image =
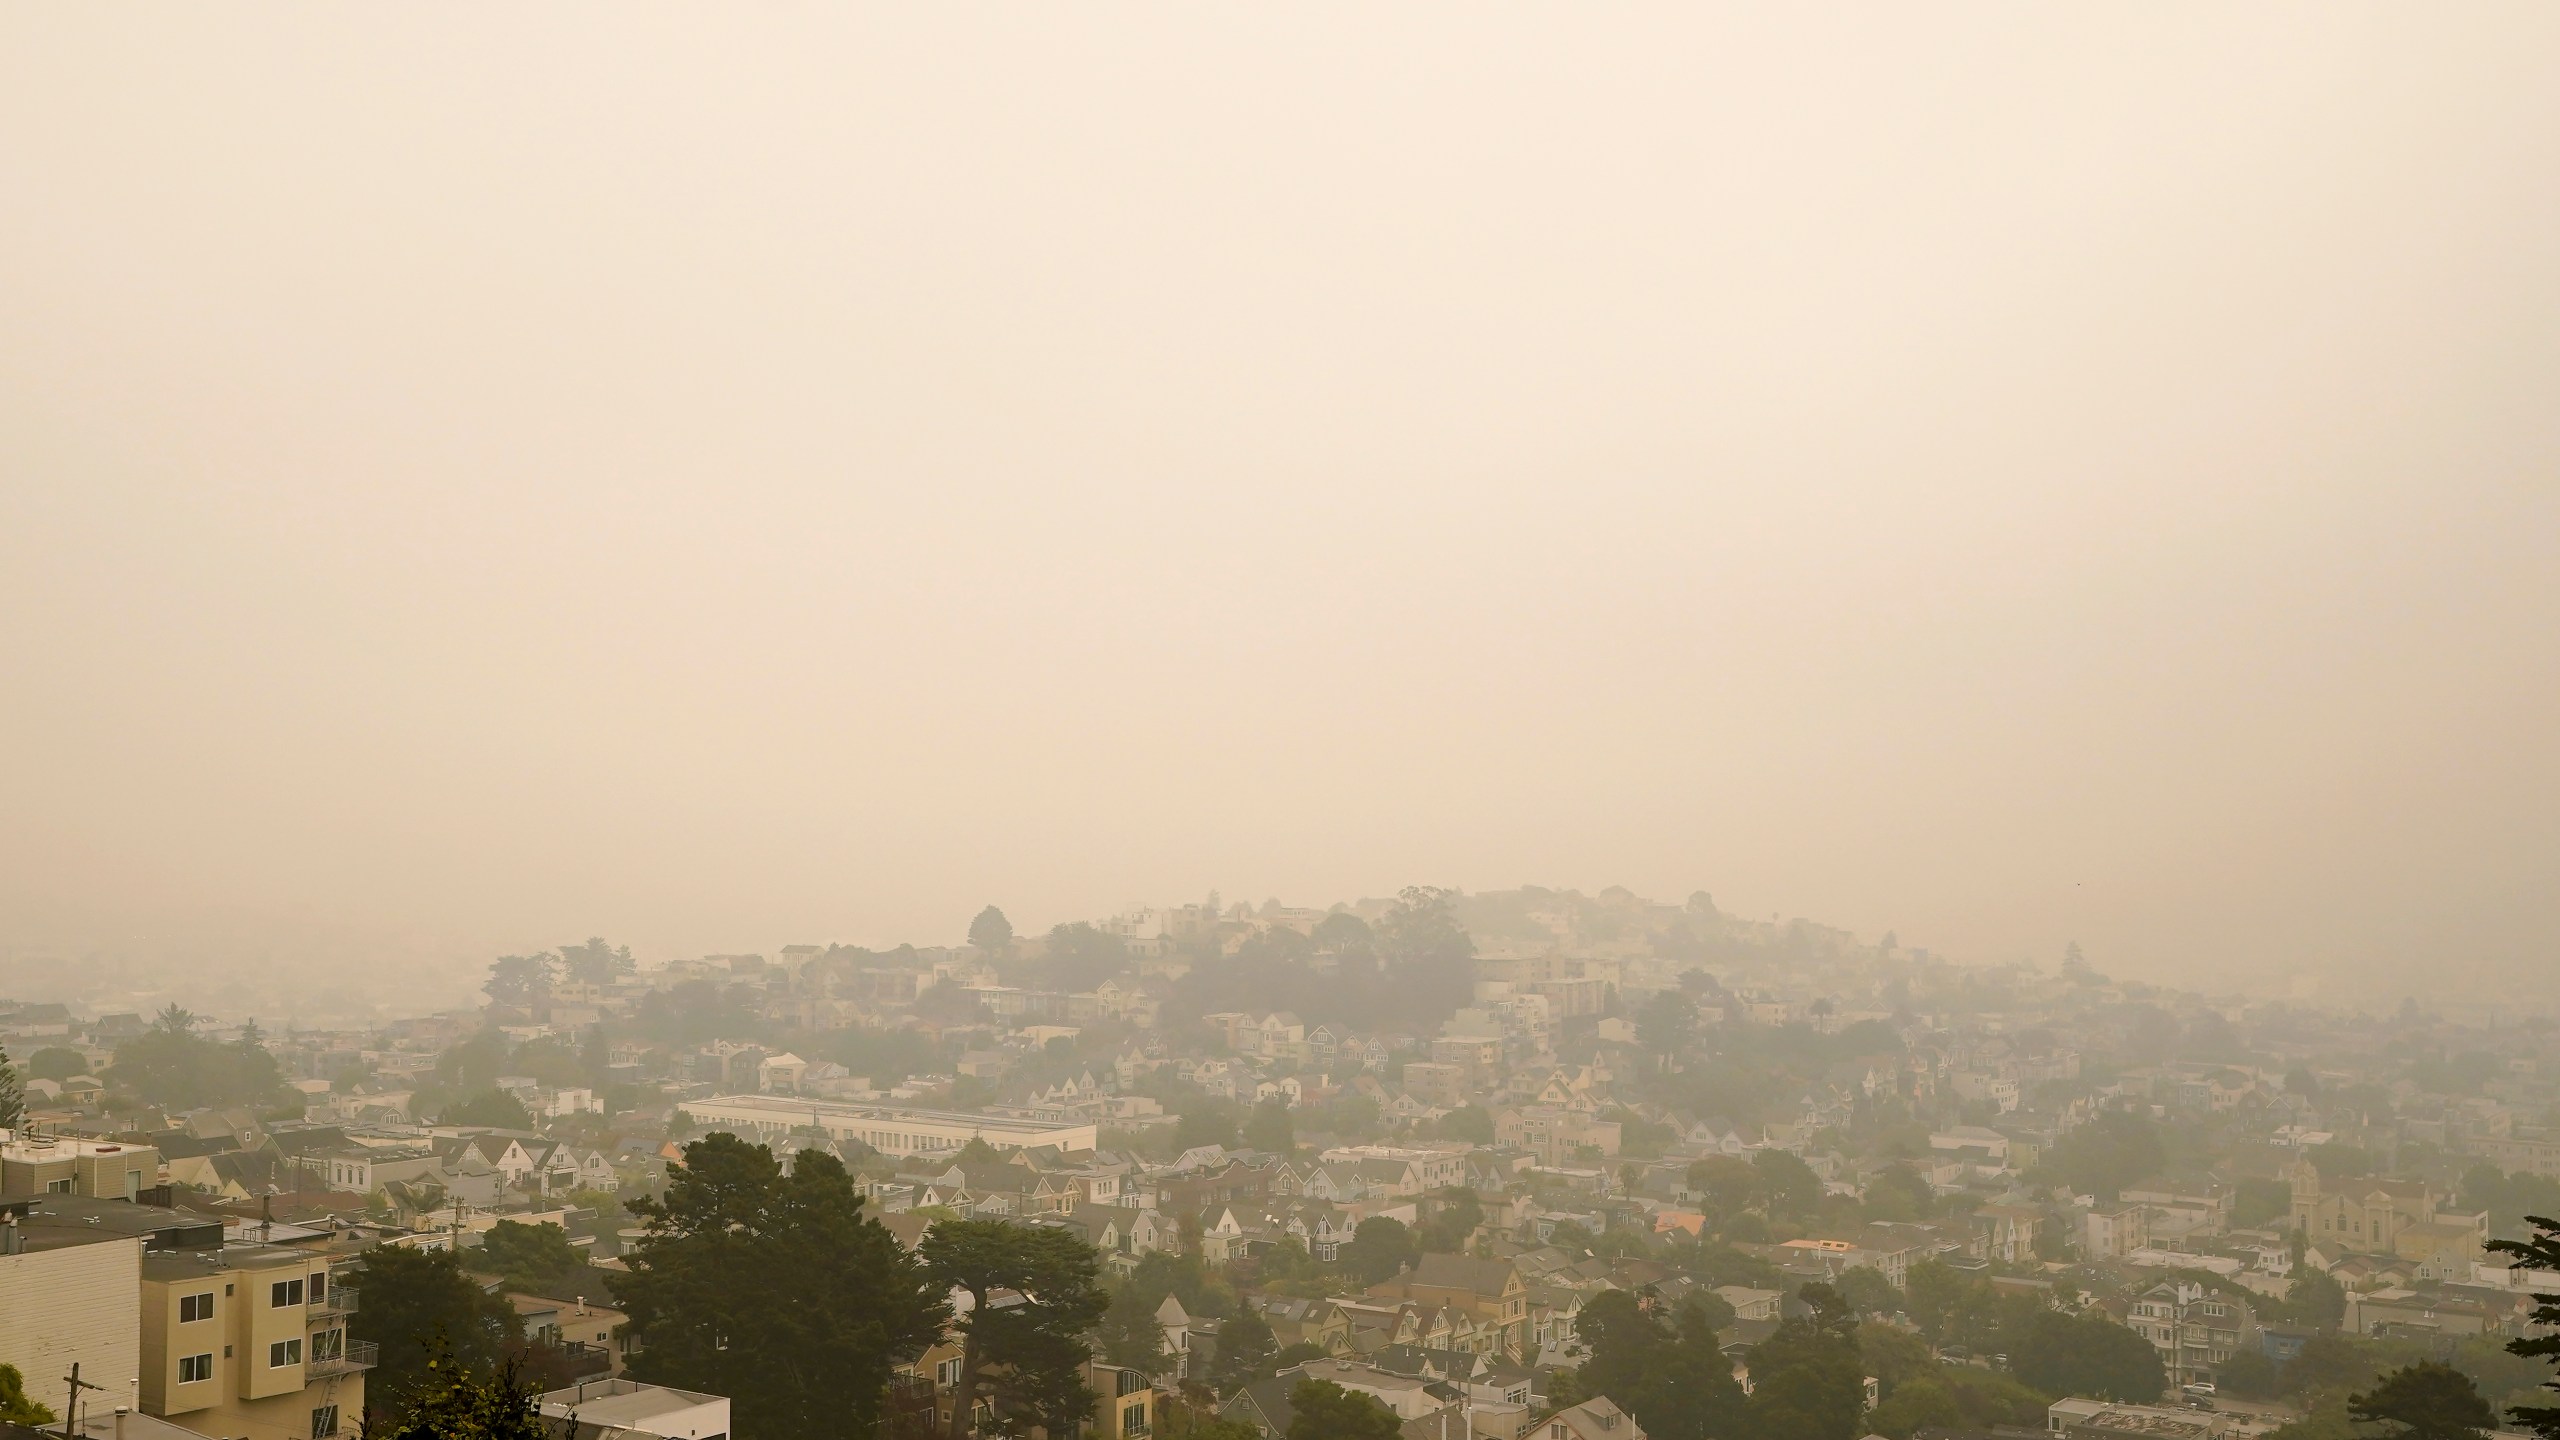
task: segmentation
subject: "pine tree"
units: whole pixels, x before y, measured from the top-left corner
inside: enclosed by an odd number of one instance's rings
[[[23,1079],[4,1048],[0,1046],[0,1129],[15,1131],[24,1125],[26,1107]]]
[[[2537,1332],[2510,1342],[2507,1349],[2518,1356],[2560,1364],[2560,1295],[2536,1292],[2533,1297],[2537,1303],[2531,1317]],[[2490,1252],[2514,1256],[2520,1268],[2548,1269],[2560,1267],[2560,1220],[2542,1216],[2528,1216],[2537,1233],[2529,1241],[2499,1240],[2488,1243]],[[2511,1422],[2549,1440],[2560,1440],[2560,1406],[2526,1407],[2512,1407],[2508,1413]],[[2545,1388],[2560,1392],[2560,1380],[2546,1382]]]

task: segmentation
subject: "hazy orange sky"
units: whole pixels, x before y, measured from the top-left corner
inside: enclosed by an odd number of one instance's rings
[[[2560,801],[2560,6],[1618,6],[69,6],[17,3],[0,21],[0,944],[187,946],[192,927],[437,939],[462,956],[608,934],[652,957],[808,941],[951,941],[989,899],[1027,927],[1206,892],[1320,904],[1413,883],[1707,889],[1734,912],[1808,916],[1986,961],[2083,945],[2104,969],[2181,978],[2553,975]]]

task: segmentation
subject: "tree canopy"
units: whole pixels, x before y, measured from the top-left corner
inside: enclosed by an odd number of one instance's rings
[[[1285,1440],[1399,1440],[1402,1426],[1395,1412],[1371,1396],[1347,1390],[1331,1381],[1302,1379],[1291,1389],[1289,1396],[1292,1418]]]
[[[2463,1373],[2439,1362],[2422,1362],[2390,1373],[2370,1390],[2349,1397],[2348,1418],[2359,1424],[2385,1424],[2394,1428],[2382,1432],[2383,1440],[2474,1440],[2496,1424],[2496,1413]]]
[[[512,1357],[491,1367],[460,1362],[447,1347],[435,1346],[396,1410],[378,1411],[381,1420],[368,1419],[362,1430],[363,1440],[557,1440],[535,1405],[536,1389]]]
[[[378,1362],[366,1381],[367,1409],[390,1415],[406,1408],[431,1378],[430,1360],[484,1373],[498,1368],[507,1345],[521,1336],[521,1322],[512,1306],[487,1292],[462,1269],[461,1257],[452,1251],[378,1245],[364,1252],[352,1280],[364,1300],[350,1321],[350,1338],[379,1345]]]
[[[964,1348],[951,1421],[954,1440],[971,1433],[978,1399],[990,1400],[998,1425],[1008,1433],[1036,1424],[1054,1434],[1075,1435],[1094,1404],[1080,1372],[1090,1353],[1085,1337],[1105,1315],[1109,1298],[1099,1282],[1097,1254],[1074,1232],[996,1220],[943,1220],[926,1235],[919,1254],[935,1285],[966,1293],[969,1303],[956,1322]]]
[[[968,942],[977,949],[988,954],[999,954],[1008,950],[1014,937],[1014,929],[1002,910],[990,903],[980,911],[970,924],[967,934]]]
[[[162,1011],[143,1034],[120,1045],[106,1079],[156,1105],[210,1106],[271,1104],[286,1092],[280,1065],[266,1048],[253,1020],[233,1042],[218,1043],[197,1032],[201,1018],[173,1004]]]
[[[2156,1350],[2142,1335],[2097,1313],[2071,1315],[2041,1310],[2028,1319],[2020,1334],[2008,1342],[2012,1371],[2026,1383],[2049,1394],[2086,1396],[2131,1403],[2147,1403],[2158,1398],[2166,1381]]]
[[[530,1224],[502,1218],[482,1235],[478,1255],[474,1257],[477,1267],[503,1274],[509,1284],[559,1296],[559,1286],[579,1276],[587,1267],[587,1255],[571,1243],[566,1231],[557,1225],[545,1223]]]
[[[1732,1310],[1718,1301],[1722,1314],[1695,1295],[1668,1324],[1652,1311],[1650,1297],[1613,1289],[1592,1297],[1576,1318],[1576,1334],[1589,1356],[1552,1399],[1568,1405],[1593,1396],[1606,1396],[1657,1440],[1699,1440],[1736,1434],[1748,1403],[1718,1345],[1718,1329],[1731,1322]]]
[[[1359,1222],[1349,1243],[1341,1247],[1338,1257],[1346,1269],[1363,1284],[1374,1284],[1392,1277],[1401,1268],[1412,1263],[1418,1254],[1411,1232],[1401,1221],[1385,1216],[1373,1216]]]
[[[938,1337],[949,1310],[944,1293],[864,1209],[865,1202],[839,1160],[821,1151],[802,1152],[786,1177],[768,1147],[722,1133],[689,1144],[662,1197],[628,1203],[646,1227],[618,1291],[638,1342],[629,1367],[635,1379],[730,1396],[738,1431],[796,1440],[873,1431],[890,1369],[915,1358]]]
[[[455,1126],[521,1130],[534,1129],[534,1119],[524,1105],[512,1095],[493,1087],[467,1096],[444,1107],[437,1117],[438,1123]]]

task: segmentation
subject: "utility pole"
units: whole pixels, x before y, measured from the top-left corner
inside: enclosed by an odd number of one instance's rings
[[[68,1400],[63,1421],[63,1435],[68,1439],[77,1435],[76,1417],[79,1407],[81,1392],[85,1390],[104,1390],[103,1386],[83,1381],[80,1377],[81,1362],[75,1361],[72,1365],[70,1373],[64,1380],[68,1388]]]

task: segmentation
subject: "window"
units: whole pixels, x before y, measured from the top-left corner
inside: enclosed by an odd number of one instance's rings
[[[64,1194],[72,1193],[73,1188],[73,1181],[69,1178],[46,1182],[45,1193]]]
[[[289,1306],[298,1306],[303,1303],[304,1283],[301,1278],[274,1282],[271,1286],[271,1308],[283,1308]]]
[[[1147,1409],[1145,1403],[1141,1402],[1127,1407],[1122,1412],[1121,1432],[1125,1435],[1142,1435],[1147,1429]]]
[[[180,1357],[178,1368],[178,1382],[182,1384],[203,1382],[212,1379],[213,1356],[209,1353],[197,1355]]]
[[[341,1329],[332,1329],[315,1334],[310,1339],[310,1359],[315,1362],[336,1360],[342,1357],[345,1332]]]
[[[316,1305],[324,1304],[327,1297],[328,1277],[326,1272],[314,1272],[308,1278],[308,1297],[311,1304]]]
[[[273,1343],[270,1347],[270,1368],[282,1368],[301,1364],[303,1342],[299,1337]]]
[[[943,1388],[955,1387],[959,1381],[962,1364],[961,1359],[947,1359],[937,1364],[936,1383]]]
[[[312,1421],[311,1434],[312,1440],[324,1440],[337,1434],[339,1423],[339,1407],[332,1404],[314,1408],[311,1417]]]
[[[212,1319],[214,1312],[214,1296],[210,1291],[199,1294],[182,1296],[179,1303],[179,1322],[184,1323],[193,1323]]]

